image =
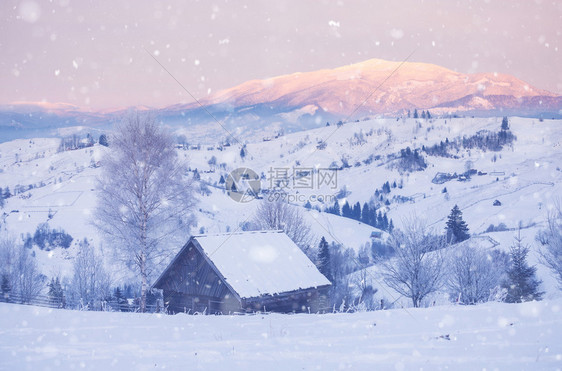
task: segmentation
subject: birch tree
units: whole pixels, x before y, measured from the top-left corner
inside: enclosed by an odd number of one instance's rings
[[[257,208],[253,220],[254,224],[258,230],[283,230],[292,241],[304,251],[308,255],[313,238],[310,228],[306,222],[301,212],[298,208],[287,203],[281,200],[273,200],[263,199]]]
[[[387,285],[402,295],[412,300],[413,307],[419,307],[426,296],[440,289],[443,283],[444,269],[444,259],[442,253],[446,241],[443,237],[431,235],[421,221],[415,219],[408,222],[405,226],[404,231],[395,231],[391,237],[391,245],[395,252],[394,257],[383,264],[384,270],[384,279]]]
[[[541,245],[539,252],[540,256],[540,261],[552,271],[558,281],[560,290],[562,290],[562,208],[559,203],[556,208],[548,215],[547,219],[546,228],[540,231],[537,235],[537,239]]]
[[[149,115],[135,112],[129,114],[117,127],[110,141],[111,145],[102,161],[102,172],[98,186],[98,205],[96,210],[94,223],[105,235],[108,242],[125,262],[138,274],[141,285],[140,311],[146,310],[146,297],[149,281],[158,269],[168,260],[179,244],[184,242],[195,219],[192,212],[195,202],[193,194],[193,180],[187,176],[188,172],[184,164],[177,157],[172,137]]]

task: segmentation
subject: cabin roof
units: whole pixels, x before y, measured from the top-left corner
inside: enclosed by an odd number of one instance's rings
[[[216,268],[218,272],[230,287],[242,298],[249,298],[307,289],[331,284],[327,278],[323,275],[295,243],[283,231],[256,231],[224,234],[192,236],[186,245],[187,247],[191,241],[195,241],[206,257]],[[167,270],[173,265],[173,260],[170,265]],[[185,248],[178,254],[184,252]]]

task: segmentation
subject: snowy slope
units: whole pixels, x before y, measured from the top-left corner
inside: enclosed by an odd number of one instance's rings
[[[512,146],[496,152],[473,149],[452,153],[456,159],[424,155],[428,166],[424,171],[400,173],[386,157],[405,148],[419,148],[459,137],[472,135],[482,130],[499,131],[501,118],[382,119],[349,123],[340,127],[330,126],[263,140],[261,134],[246,143],[246,157],[240,158],[240,148],[234,145],[219,150],[217,143],[210,141],[197,150],[178,150],[179,156],[199,171],[202,180],[208,184],[210,195],[199,194],[197,209],[198,226],[191,232],[220,233],[239,230],[244,223],[250,221],[260,200],[240,204],[229,198],[219,182],[220,177],[239,167],[247,167],[264,176],[262,188],[268,188],[272,170],[287,169],[290,175],[293,167],[319,169],[342,165],[342,158],[351,166],[338,171],[336,186],[316,185],[311,189],[287,189],[294,207],[302,207],[308,199],[313,206],[322,208],[331,204],[334,196],[345,188],[347,192],[340,205],[346,200],[351,204],[368,202],[386,181],[402,184],[402,188],[393,188],[387,198],[393,201],[380,209],[387,212],[398,228],[404,219],[416,215],[425,219],[437,233],[443,230],[446,217],[454,205],[458,203],[472,234],[487,235],[499,241],[501,249],[507,249],[520,222],[526,229],[526,242],[536,249],[535,234],[541,226],[548,211],[562,194],[562,133],[560,120],[538,120],[510,117],[510,126],[517,139]],[[19,236],[34,232],[38,224],[48,221],[51,227],[62,228],[74,237],[73,246],[67,251],[35,251],[45,273],[49,276],[58,273],[67,274],[79,240],[87,238],[99,248],[110,250],[109,244],[104,243],[90,222],[91,211],[95,206],[95,180],[101,169],[96,165],[106,149],[97,145],[91,148],[57,153],[58,141],[54,139],[16,140],[0,144],[0,187],[33,184],[37,187],[8,199],[3,211],[2,227],[7,233]],[[350,219],[302,208],[303,214],[317,240],[322,236],[357,250],[370,241],[372,227]],[[438,172],[463,173],[468,166],[486,174],[464,182],[453,180],[435,185],[432,180]],[[548,291],[557,292],[548,271],[540,266],[539,273]],[[512,231],[485,233],[489,225],[503,223]],[[317,149],[318,142],[327,142],[326,149]],[[207,164],[214,155],[217,166]],[[492,206],[495,199],[501,202],[502,206]],[[398,195],[408,201],[396,202]],[[319,195],[325,197],[324,203],[317,200]],[[536,255],[533,251],[531,261],[536,262]],[[446,187],[447,195],[441,192]]]
[[[488,303],[476,306],[449,306],[418,309],[411,308],[349,314],[325,314],[230,316],[190,316],[181,314],[176,316],[59,310],[0,303],[0,368],[12,370],[54,369],[59,370],[83,369],[90,370],[156,369],[237,370],[261,369],[268,370],[333,370],[337,369],[374,370],[452,369],[458,370],[494,369],[553,370],[562,368],[562,300],[518,304]]]

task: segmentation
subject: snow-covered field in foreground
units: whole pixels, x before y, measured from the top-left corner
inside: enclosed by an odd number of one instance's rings
[[[0,368],[13,370],[30,369],[122,369],[170,369],[239,370],[262,369],[266,370],[405,369],[529,370],[562,368],[562,299],[518,304],[490,303],[472,307],[446,306],[421,309],[402,309],[350,314],[306,315],[199,316],[181,315],[174,316],[57,310],[0,303]]]

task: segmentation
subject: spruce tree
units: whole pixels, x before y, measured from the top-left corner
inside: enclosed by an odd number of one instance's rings
[[[502,131],[506,131],[509,130],[509,124],[508,119],[505,115],[502,120],[501,129]]]
[[[356,203],[355,203],[352,209],[352,218],[358,221],[360,221],[361,217],[361,206],[359,202],[358,202]]]
[[[51,281],[48,286],[49,288],[48,295],[50,299],[51,303],[52,303],[58,306],[61,306],[63,302],[63,290],[58,277],[52,278]]]
[[[345,201],[345,202],[341,209],[342,216],[345,217],[350,218],[351,216],[351,208],[348,202],[349,201]]]
[[[333,279],[331,269],[331,264],[329,246],[327,242],[324,237],[322,237],[319,245],[318,258],[318,269],[331,283]]]
[[[101,134],[98,141],[100,145],[107,147],[109,146],[109,143],[106,135],[105,134]]]
[[[469,229],[466,223],[462,218],[462,212],[456,204],[449,215],[446,223],[446,227],[447,241],[451,243],[455,243],[464,241],[470,237],[469,232],[468,234]]]
[[[528,266],[527,257],[529,250],[529,246],[522,243],[522,239],[519,232],[515,238],[515,242],[510,248],[510,266],[507,272],[507,279],[503,282],[502,286],[507,289],[506,302],[513,303],[517,303],[534,300],[540,300],[544,292],[539,292],[539,286],[543,282],[536,277],[536,266]]]
[[[370,208],[367,202],[365,202],[361,211],[361,222],[363,222],[365,224],[370,225],[371,213]]]
[[[8,275],[7,274],[3,274],[2,277],[2,279],[0,287],[1,292],[6,296],[11,292],[11,286]]]
[[[331,213],[336,215],[340,215],[340,208],[338,200],[336,200],[332,208]]]

